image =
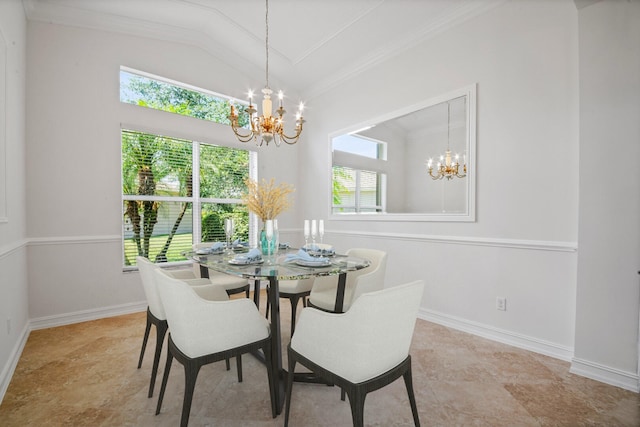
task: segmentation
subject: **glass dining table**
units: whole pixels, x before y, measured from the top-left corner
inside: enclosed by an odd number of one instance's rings
[[[280,322],[279,288],[278,284],[280,280],[295,280],[321,276],[338,276],[336,299],[334,312],[343,312],[343,306],[347,274],[352,271],[360,270],[369,266],[371,261],[364,259],[345,255],[337,254],[327,257],[327,263],[320,266],[301,260],[288,260],[287,255],[298,255],[298,249],[292,248],[280,249],[274,254],[268,257],[264,255],[261,262],[243,264],[235,263],[235,253],[224,253],[216,254],[193,252],[183,254],[200,265],[201,277],[209,277],[209,269],[226,274],[242,277],[254,281],[254,302],[259,308],[260,300],[260,282],[264,281],[269,283],[268,299],[271,307],[272,361],[274,372],[277,376],[277,382],[275,399],[276,415],[281,413],[285,399],[286,371],[283,367],[282,356],[282,342]],[[301,376],[299,380],[310,381],[309,377]]]

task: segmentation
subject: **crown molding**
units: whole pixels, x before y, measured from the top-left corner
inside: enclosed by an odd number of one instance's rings
[[[28,20],[117,33],[183,44],[200,48],[255,81],[263,81],[264,65],[254,37],[238,30],[237,24],[227,18],[223,20],[224,28],[214,33],[196,19],[192,26],[187,27],[185,23],[175,25],[155,22],[150,19],[133,18],[120,14],[83,8],[81,3],[68,4],[34,0],[23,0],[24,9]],[[289,86],[288,91],[296,93],[308,100],[317,97],[379,64],[389,60],[403,52],[473,18],[483,14],[503,4],[507,0],[479,0],[467,2],[461,2],[436,18],[427,25],[418,28],[401,38],[380,46],[361,59],[309,84],[295,73],[296,64],[309,57],[316,50],[336,37],[350,25],[375,10],[380,4],[373,5],[351,23],[330,35],[295,58],[288,58],[273,48],[274,62],[270,65],[273,83],[286,81]],[[199,8],[202,13],[214,13],[224,17],[217,9],[205,8],[199,2],[192,0],[171,0],[163,4],[169,7],[183,5]],[[234,39],[223,39],[220,34],[235,34]],[[238,44],[244,48],[238,50]],[[238,34],[242,35],[238,41]]]
[[[306,89],[303,94],[307,100],[319,96],[370,69],[446,31],[471,19],[481,15],[505,3],[508,0],[480,0],[476,2],[462,4],[457,8],[444,14],[427,26],[418,29],[414,32],[399,40],[391,42],[372,51],[365,59],[350,67],[342,69]]]

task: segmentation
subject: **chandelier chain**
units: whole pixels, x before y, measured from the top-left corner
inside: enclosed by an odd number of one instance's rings
[[[266,60],[266,65],[265,69],[266,75],[266,88],[269,88],[269,31],[268,8],[268,0],[265,0],[266,4],[265,23],[265,38]]]
[[[447,123],[447,150],[451,149],[450,148],[450,103],[451,102],[447,101],[448,114]]]

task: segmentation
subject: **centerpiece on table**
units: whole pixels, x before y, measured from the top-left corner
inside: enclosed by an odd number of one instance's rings
[[[263,179],[259,182],[249,178],[244,181],[247,187],[247,192],[242,198],[243,202],[247,205],[248,210],[259,217],[262,222],[263,226],[260,236],[260,244],[263,254],[271,253],[275,253],[276,245],[276,237],[269,242],[266,237],[265,224],[267,220],[275,220],[278,215],[291,207],[291,203],[289,196],[294,190],[293,186],[285,183],[276,185],[273,178],[268,181]]]

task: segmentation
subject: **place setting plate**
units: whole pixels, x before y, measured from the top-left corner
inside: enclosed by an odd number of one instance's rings
[[[194,252],[198,255],[219,255],[224,253],[224,250],[219,250],[213,251],[206,249],[199,249]]]
[[[230,259],[228,262],[229,264],[238,266],[253,265],[258,265],[264,263],[264,259],[262,259],[255,261],[240,260],[234,259]]]
[[[300,266],[307,267],[326,267],[331,265],[331,261],[329,260],[296,260],[295,263]]]
[[[335,251],[332,245],[326,244],[310,244],[302,247],[301,249],[308,253],[310,255],[314,257],[330,257],[335,256]]]

